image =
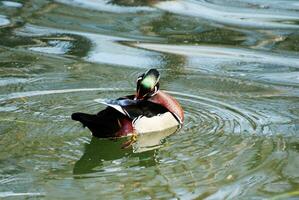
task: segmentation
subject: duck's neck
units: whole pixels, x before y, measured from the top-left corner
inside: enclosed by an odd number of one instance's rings
[[[156,96],[159,91],[160,90],[158,90],[153,91],[155,92],[150,93],[142,99],[138,99],[137,95],[135,95],[134,100],[147,100],[155,96],[155,94]]]

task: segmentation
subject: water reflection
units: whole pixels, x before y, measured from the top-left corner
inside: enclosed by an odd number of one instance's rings
[[[119,139],[115,140],[101,139],[92,137],[91,142],[85,145],[84,155],[74,164],[73,174],[76,175],[91,173],[98,172],[96,171],[101,171],[101,167],[105,161],[116,161],[124,158],[125,157],[135,157],[139,159],[137,165],[140,167],[148,167],[152,166],[156,164],[155,157],[155,150],[150,151],[141,153],[133,153],[131,148],[126,149],[122,148],[123,144],[128,139]]]
[[[126,146],[124,149],[124,144],[129,143],[130,137],[117,138],[113,139],[103,139],[92,137],[90,143],[86,144],[85,147],[83,156],[76,162],[73,170],[73,174],[76,175],[91,173],[103,170],[101,167],[104,161],[115,161],[120,160],[126,157],[134,158],[138,158],[138,162],[137,165],[140,167],[149,167],[154,165],[157,163],[156,152],[158,148],[162,145],[165,138],[172,134],[176,133],[178,130],[177,126],[169,129],[157,132],[146,133],[137,135],[137,141],[130,146]]]

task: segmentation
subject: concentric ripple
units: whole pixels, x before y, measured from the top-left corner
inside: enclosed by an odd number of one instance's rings
[[[257,113],[252,113],[247,110],[242,110],[241,108],[235,107],[226,103],[211,99],[194,95],[186,94],[178,92],[169,91],[170,94],[177,95],[178,100],[182,101],[184,108],[186,111],[187,119],[190,119],[190,122],[186,121],[186,127],[194,129],[194,126],[199,128],[200,132],[204,132],[208,133],[212,131],[215,132],[237,133],[242,134],[248,133],[255,134],[259,131],[261,124],[255,119],[259,119],[263,116],[258,116]]]
[[[218,132],[220,131],[230,133],[256,133],[259,128],[260,124],[256,119],[259,119],[263,116],[257,116],[257,114],[235,107],[226,103],[203,97],[189,94],[185,94],[180,92],[168,91],[168,93],[177,96],[178,101],[181,101],[187,116],[186,125],[185,125],[187,129],[191,129],[198,128],[202,132]],[[61,95],[65,95],[68,93],[72,93],[76,94],[82,92],[96,92],[109,93],[110,91],[117,92],[121,92],[130,91],[130,89],[122,88],[82,88],[78,89],[49,90],[41,91],[33,91],[12,93],[8,95],[4,95],[0,96],[0,103],[5,104],[5,103],[13,100],[22,99],[28,104],[31,102],[27,100],[36,96],[41,96],[48,95],[52,98],[57,98],[54,96]],[[9,103],[8,107],[16,106]],[[35,105],[41,108],[40,105]],[[50,114],[49,112],[46,114]]]
[[[246,179],[252,176],[255,177],[251,184],[264,183],[271,183],[271,179],[266,178],[268,172],[255,172],[260,166],[264,166],[277,161],[272,155],[271,151],[262,149],[267,147],[274,148],[271,140],[265,143],[258,138],[251,140],[252,136],[243,141],[244,133],[249,136],[259,131],[261,124],[257,119],[262,117],[254,113],[211,98],[174,91],[166,91],[180,101],[185,111],[186,118],[184,126],[180,132],[169,137],[164,145],[158,150],[135,154],[130,152],[119,149],[122,141],[116,143],[112,141],[92,139],[88,138],[88,130],[81,128],[80,124],[71,121],[69,117],[72,112],[79,111],[94,113],[104,108],[93,100],[99,97],[104,98],[114,98],[133,92],[133,90],[126,88],[77,88],[71,89],[19,92],[1,96],[0,103],[3,108],[13,107],[16,109],[1,113],[2,127],[7,127],[1,141],[5,143],[5,149],[1,148],[1,152],[11,152],[10,154],[2,157],[8,159],[27,155],[29,162],[23,161],[19,164],[17,170],[21,170],[34,166],[35,172],[49,177],[47,183],[39,183],[39,187],[43,188],[42,193],[51,198],[58,197],[53,193],[48,193],[49,184],[57,184],[56,176],[72,172],[79,180],[66,179],[69,184],[79,181],[86,184],[90,178],[106,177],[99,183],[95,183],[99,188],[101,184],[109,184],[116,188],[128,181],[133,182],[140,181],[143,187],[150,174],[151,166],[159,165],[157,174],[152,177],[154,184],[161,184],[160,190],[168,198],[172,197],[163,180],[172,181],[171,189],[178,197],[189,195],[196,197],[210,196],[211,198],[223,192],[231,194],[233,188],[222,188],[218,192],[216,188],[209,188],[211,184],[220,186],[224,180],[232,184],[237,184],[237,180],[245,182],[239,188],[243,190],[248,184]],[[97,191],[91,189],[94,194],[111,196],[117,189]],[[7,173],[13,163],[4,165],[3,173]],[[122,195],[133,195],[132,191],[128,185],[128,190],[123,191]],[[17,147],[11,139],[13,137],[22,142]],[[204,194],[199,188],[205,188],[210,192]],[[184,169],[184,174],[176,173],[177,169]],[[20,128],[9,130],[9,126],[17,126]],[[113,178],[118,173],[118,182],[113,181]],[[31,149],[29,154],[21,149]],[[47,144],[39,142],[47,138]],[[57,193],[63,192],[56,188]],[[223,168],[217,168],[219,163]],[[232,167],[238,162],[238,167]],[[235,196],[242,196],[240,192]],[[245,170],[248,175],[243,175]],[[190,194],[189,189],[193,190]]]
[[[295,0],[140,0],[56,0],[52,1],[24,0],[0,1],[0,178],[0,198],[91,199],[276,199],[298,198],[299,172],[299,147],[298,143],[299,107],[298,73],[299,3]],[[185,123],[179,132],[164,137],[162,143],[151,148],[136,150],[119,148],[128,138],[116,140],[104,140],[91,137],[90,131],[69,118],[73,112],[95,113],[105,107],[93,100],[113,98],[134,93],[136,78],[148,68],[158,68],[161,73],[160,86],[178,99],[185,111]]]

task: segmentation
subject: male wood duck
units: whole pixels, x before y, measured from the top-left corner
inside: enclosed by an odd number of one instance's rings
[[[179,103],[171,96],[162,91],[159,90],[159,85],[160,73],[155,69],[151,69],[137,78],[137,89],[136,94],[119,98],[115,100],[109,100],[102,103],[108,106],[105,109],[96,114],[74,113],[72,115],[72,119],[80,122],[92,132],[93,136],[101,138],[116,137],[120,137],[142,133],[161,131],[172,128],[176,126],[179,127],[183,124],[184,118],[184,113]]]

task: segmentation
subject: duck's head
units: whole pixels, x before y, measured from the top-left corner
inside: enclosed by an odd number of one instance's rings
[[[153,69],[148,70],[148,71],[137,78],[137,86],[136,99],[143,99],[148,98],[156,94],[156,93],[159,89],[159,83],[160,75],[158,71],[159,70]]]

